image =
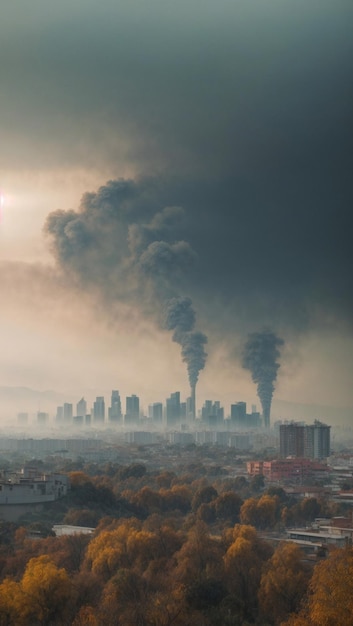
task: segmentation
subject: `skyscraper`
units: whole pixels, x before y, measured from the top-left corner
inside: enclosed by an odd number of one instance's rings
[[[240,428],[247,428],[247,419],[246,421],[247,416],[246,412],[247,406],[245,402],[238,402],[231,405],[231,413],[230,417],[232,426]]]
[[[121,402],[120,395],[118,390],[113,390],[111,396],[111,405],[108,410],[109,422],[117,424],[117,423],[121,423],[122,419]]]
[[[305,427],[303,423],[293,422],[289,424],[280,424],[280,455],[282,458],[286,458],[290,456],[295,457],[304,457],[304,433]]]
[[[204,424],[210,427],[216,427],[224,424],[224,409],[220,405],[219,401],[212,402],[211,400],[206,400],[202,408],[201,412],[202,420]]]
[[[155,424],[162,424],[163,418],[163,407],[162,403],[158,402],[151,404],[150,406],[149,404],[148,415],[149,413],[149,418],[151,418]]]
[[[280,424],[280,456],[285,458],[289,456],[302,457],[319,460],[326,458],[330,455],[330,427],[316,420],[313,425],[305,425],[301,423]]]
[[[70,422],[72,421],[73,413],[73,407],[72,403],[64,403],[63,408],[63,417],[65,421]]]
[[[63,418],[63,406],[59,406],[57,407],[56,416],[56,420],[60,422]]]
[[[76,406],[76,416],[80,417],[84,417],[86,415],[87,411],[87,403],[83,397],[79,400],[79,401]]]
[[[126,397],[126,406],[125,423],[128,424],[137,422],[139,418],[139,398],[133,393],[130,397]]]
[[[96,397],[96,400],[93,405],[93,422],[97,424],[100,423],[100,424],[104,423],[105,417],[105,404],[104,397]]]
[[[331,426],[326,425],[317,420],[315,420],[313,425],[306,426],[304,436],[305,456],[314,459],[323,459],[330,456],[330,430]]]
[[[166,416],[167,426],[175,426],[180,419],[180,392],[175,392],[171,394],[170,398],[166,399]]]

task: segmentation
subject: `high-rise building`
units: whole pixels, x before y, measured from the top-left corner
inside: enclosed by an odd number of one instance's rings
[[[68,422],[70,422],[72,421],[73,413],[73,407],[72,403],[64,403],[63,408],[63,419]]]
[[[86,415],[87,411],[87,403],[83,397],[82,397],[76,406],[76,416],[80,417],[84,417]]]
[[[56,412],[56,419],[57,421],[61,421],[63,418],[63,410],[64,412],[63,406],[58,406]]]
[[[118,390],[113,390],[111,396],[111,405],[108,410],[109,422],[115,423],[121,423],[122,419],[121,402],[120,395]]]
[[[305,427],[303,423],[292,422],[288,424],[281,424],[279,428],[280,436],[280,455],[282,458],[293,457],[304,457],[304,431]]]
[[[126,424],[135,423],[139,420],[139,415],[140,411],[139,404],[139,398],[133,393],[130,397],[126,397],[126,407],[125,422]]]
[[[305,439],[304,443],[305,449],[305,456],[312,459],[323,459],[330,456],[330,430],[331,426],[324,424],[317,420],[315,420],[313,425],[309,425],[305,427]]]
[[[104,397],[100,397],[98,396],[95,401],[93,405],[93,422],[97,424],[98,423],[104,423],[105,417],[105,402]]]
[[[219,401],[212,402],[211,400],[206,400],[201,410],[201,414],[202,420],[207,426],[212,427],[221,426],[224,422],[224,409],[220,405]]]
[[[313,425],[307,425],[300,423],[280,424],[280,457],[285,458],[290,456],[300,458],[300,457],[319,460],[326,458],[330,455],[330,427],[316,420]]]
[[[41,411],[38,411],[37,414],[37,424],[43,426],[47,424],[49,419],[49,414],[45,412]]]
[[[247,406],[245,402],[238,402],[231,405],[231,416],[230,414],[231,421],[231,425],[238,428],[247,428],[246,412]]]
[[[192,396],[191,396],[186,399],[186,417],[188,421],[192,421],[196,417],[195,412],[196,409],[195,406],[196,399]]]
[[[179,422],[180,418],[180,392],[177,391],[171,394],[170,398],[166,399],[166,416],[167,426],[175,426]]]
[[[162,403],[156,402],[151,405],[150,404],[148,408],[148,412],[149,418],[153,419],[153,422],[157,424],[161,424],[163,420],[163,407]]]

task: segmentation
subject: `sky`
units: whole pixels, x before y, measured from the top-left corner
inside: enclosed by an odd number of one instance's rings
[[[179,389],[185,398],[189,393],[188,371],[182,355],[191,348],[180,341],[180,327],[165,322],[169,301],[186,303],[194,317],[188,331],[208,355],[199,370],[198,401],[208,398],[230,403],[242,400],[259,403],[250,372],[242,367],[242,352],[249,333],[268,331],[283,339],[274,397],[289,402],[353,408],[352,178],[351,173],[353,84],[351,78],[353,43],[351,32],[353,6],[350,0],[238,0],[200,1],[81,0],[52,3],[39,0],[16,0],[0,5],[0,188],[4,197],[0,226],[0,374],[1,386],[27,386],[38,390],[52,389],[78,396],[118,388],[123,395],[139,394],[146,405]]]

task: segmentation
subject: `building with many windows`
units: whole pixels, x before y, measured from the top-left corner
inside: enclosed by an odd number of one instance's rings
[[[111,405],[108,410],[108,414],[109,422],[112,423],[117,424],[121,423],[122,419],[121,401],[119,391],[117,390],[113,390],[111,396]]]
[[[279,482],[295,484],[299,485],[304,483],[308,480],[323,480],[327,478],[329,471],[328,466],[307,458],[296,458],[278,459],[270,461],[251,461],[247,462],[247,471],[250,476],[262,474],[265,478],[271,482]]]
[[[148,411],[148,417],[152,420],[154,424],[162,424],[163,420],[163,406],[161,402],[157,402],[150,405],[149,404]]]
[[[280,425],[280,455],[282,458],[291,457],[300,457],[320,460],[330,456],[330,427],[316,420],[313,425],[308,425],[294,422]]]
[[[140,416],[140,412],[139,397],[134,394],[130,396],[126,397],[126,407],[125,420],[125,424],[132,424],[138,421]]]
[[[63,408],[63,418],[66,422],[70,422],[72,421],[73,413],[73,407],[72,403],[64,403]]]
[[[211,427],[215,427],[220,426],[224,424],[224,410],[221,406],[219,401],[212,402],[211,400],[206,400],[201,410],[201,418],[204,425]]]
[[[85,417],[87,413],[87,403],[83,397],[77,402],[76,409],[76,416],[81,417]]]
[[[330,432],[331,426],[326,425],[317,420],[315,420],[314,424],[305,427],[305,456],[314,459],[322,459],[330,456]]]
[[[280,439],[280,456],[284,458],[289,457],[304,457],[304,430],[305,428],[304,423],[299,423],[293,422],[289,424],[281,424],[279,429]]]
[[[180,392],[178,391],[171,394],[169,398],[166,399],[166,418],[167,426],[175,426],[179,422],[180,418],[180,409],[181,411],[180,402]]]
[[[105,419],[105,402],[104,397],[100,396],[98,396],[95,401],[93,405],[93,423],[96,424],[103,424]]]

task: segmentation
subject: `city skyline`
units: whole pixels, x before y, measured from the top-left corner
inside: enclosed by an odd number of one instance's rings
[[[24,0],[0,8],[0,142],[0,285],[1,387],[27,387],[43,392],[49,389],[71,397],[78,390],[121,389],[124,396],[135,390],[147,406],[177,389],[187,398],[196,379],[199,408],[208,397],[227,405],[236,400],[260,404],[251,371],[243,366],[243,353],[249,334],[271,332],[282,341],[273,401],[353,410],[353,331],[351,218],[350,117],[353,97],[350,73],[353,45],[350,30],[353,8],[343,1],[321,1],[319,10],[307,3],[205,1],[203,13],[195,1],[167,5],[160,0],[143,3],[77,0],[74,7],[66,0],[49,8],[43,0],[36,0],[28,17]],[[0,420],[7,418],[6,402],[0,403]]]

